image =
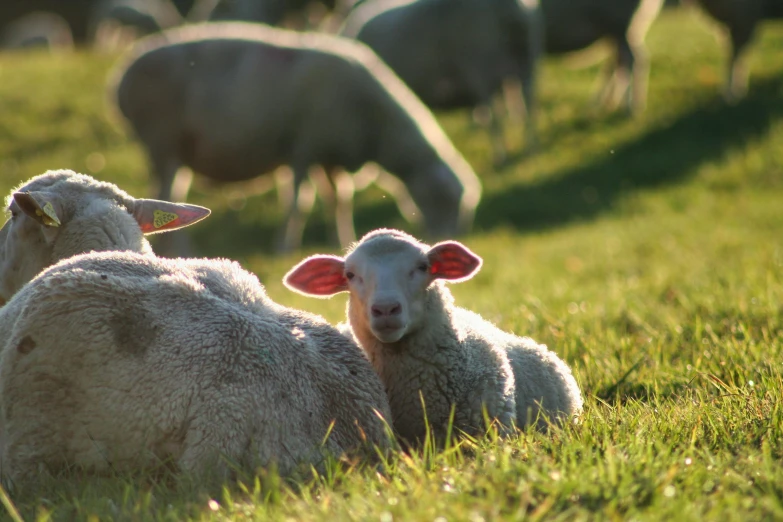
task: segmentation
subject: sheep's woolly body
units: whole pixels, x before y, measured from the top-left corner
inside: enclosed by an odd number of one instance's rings
[[[543,22],[536,0],[525,2],[517,0],[373,0],[354,7],[339,33],[343,36],[352,38],[369,45],[430,109],[452,109],[485,106],[490,109],[493,96],[500,92],[508,79],[518,80],[521,88],[520,96],[525,106],[527,140],[535,142],[535,77],[536,65],[543,49]],[[504,159],[506,150],[502,127],[494,120],[490,126],[496,162]]]
[[[24,287],[0,312],[0,331],[5,332],[0,361],[0,402],[4,435],[2,474],[6,481],[32,477],[41,465],[53,469],[73,463],[93,470],[142,468],[171,458],[184,470],[199,473],[228,468],[220,455],[245,467],[276,461],[284,474],[300,462],[316,464],[322,459],[320,443],[330,431],[324,450],[338,454],[361,445],[364,440],[383,445],[386,432],[375,411],[388,418],[388,405],[379,379],[358,347],[319,317],[277,305],[268,298],[258,280],[235,263],[221,260],[172,260],[125,252],[79,255],[52,266]]]
[[[569,368],[551,351],[529,338],[522,338],[503,331],[473,312],[454,306],[452,293],[439,281],[428,289],[421,329],[390,345],[379,342],[369,330],[354,327],[354,333],[365,350],[387,389],[394,426],[400,435],[411,440],[422,437],[424,429],[419,392],[424,396],[428,421],[437,434],[442,435],[447,427],[451,405],[455,405],[454,426],[469,433],[479,433],[485,426],[483,411],[506,427],[514,424],[521,428],[537,421],[540,427],[546,426],[547,420],[538,413],[543,405],[543,413],[556,423],[581,410],[581,394]]]
[[[427,435],[421,400],[425,403],[427,421],[438,439],[446,435],[452,407],[454,411],[454,429],[473,434],[483,432],[486,418],[497,420],[504,434],[513,425],[522,428],[532,425],[543,429],[551,423],[560,424],[581,412],[583,400],[572,371],[554,352],[526,337],[519,337],[503,331],[474,313],[457,306],[445,283],[466,281],[481,267],[481,259],[456,241],[444,241],[431,247],[400,231],[381,229],[367,234],[343,257],[316,255],[302,261],[285,276],[284,283],[289,288],[307,295],[323,297],[349,291],[347,314],[353,336],[364,349],[386,388],[395,431],[410,442],[421,440]],[[337,328],[345,332],[346,324]]]
[[[482,189],[475,173],[441,128],[434,116],[372,51],[360,43],[329,35],[288,31],[255,24],[225,22],[179,28],[141,40],[114,73],[109,90],[116,95],[115,103],[149,153],[162,188],[159,198],[166,199],[178,166],[188,166],[196,173],[220,181],[245,181],[287,165],[293,169],[295,183],[304,180],[311,166],[321,166],[329,173],[345,170],[352,173],[368,163],[375,163],[402,181],[421,210],[433,235],[456,233],[469,227]]]

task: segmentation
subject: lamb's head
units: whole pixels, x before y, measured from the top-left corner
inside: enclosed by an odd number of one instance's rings
[[[441,242],[431,247],[402,232],[382,229],[367,234],[345,257],[318,255],[307,258],[285,275],[284,284],[290,289],[309,296],[324,297],[345,291],[350,293],[349,318],[354,332],[369,331],[381,343],[394,343],[418,329],[424,317],[428,289],[439,280],[457,282],[470,279],[479,269],[483,260],[457,241]]]
[[[126,250],[151,254],[150,244],[142,237],[147,234],[174,230],[196,222],[208,216],[210,211],[204,207],[147,199],[135,199],[112,184],[98,181],[91,177],[68,170],[56,170],[34,177],[11,192],[6,201],[6,211],[10,216],[0,231],[0,302],[4,302],[42,270],[62,259],[91,251]]]

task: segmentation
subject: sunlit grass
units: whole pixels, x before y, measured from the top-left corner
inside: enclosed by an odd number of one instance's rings
[[[444,126],[481,176],[486,190],[474,233],[462,240],[485,259],[482,271],[470,281],[452,287],[458,301],[509,330],[544,342],[571,364],[587,399],[583,423],[550,434],[524,433],[510,440],[467,440],[444,451],[393,452],[380,468],[363,462],[335,462],[324,475],[286,482],[269,473],[212,492],[175,476],[63,477],[32,491],[13,491],[10,497],[26,520],[118,519],[123,520],[437,520],[547,519],[566,520],[754,520],[783,518],[783,359],[781,310],[783,278],[783,26],[766,25],[751,49],[751,88],[747,101],[727,108],[719,97],[726,52],[703,19],[682,11],[663,15],[649,35],[652,63],[648,112],[638,121],[585,113],[599,66],[573,70],[563,61],[546,62],[541,76],[541,153],[494,172],[487,137],[469,126],[467,114],[443,115]],[[116,182],[136,196],[152,194],[141,149],[108,122],[103,104],[105,76],[115,58],[80,54],[67,57],[0,56],[0,182],[2,191],[45,169],[67,167]],[[270,255],[271,237],[282,219],[273,194],[248,198],[241,211],[231,210],[223,191],[197,186],[192,201],[214,208],[214,215],[192,229],[203,255],[235,257],[261,278],[274,300],[322,314],[334,323],[343,318],[345,297],[313,301],[285,290],[279,280],[296,261],[312,251],[337,251],[325,243],[323,218],[313,215],[303,252],[279,258]],[[405,226],[392,204],[374,189],[359,195],[356,226],[360,233],[378,226]],[[521,130],[510,124],[509,143],[522,146]]]

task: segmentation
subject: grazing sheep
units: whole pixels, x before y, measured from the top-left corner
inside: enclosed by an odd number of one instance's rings
[[[556,55],[583,49],[604,38],[609,38],[617,47],[616,62],[607,69],[607,80],[597,96],[598,100],[609,105],[617,105],[624,96],[626,110],[633,115],[644,111],[646,101],[647,79],[649,67],[644,45],[644,39],[649,28],[662,8],[663,0],[540,0],[545,22],[545,49],[547,54]]]
[[[446,430],[452,404],[454,408],[454,427],[469,433],[479,433],[484,425],[482,407],[504,427],[535,425],[542,429],[548,424],[541,414],[558,423],[582,410],[582,396],[569,367],[544,346],[502,331],[476,314],[455,306],[452,295],[443,283],[464,281],[473,276],[483,261],[459,242],[447,241],[430,247],[399,231],[383,229],[368,233],[344,258],[319,254],[306,259],[285,275],[284,282],[288,288],[306,295],[322,297],[345,291],[350,292],[347,313],[354,336],[367,353],[386,387],[395,430],[408,441],[421,440],[426,433],[419,393],[426,406],[426,416],[436,436],[442,437]]]
[[[227,260],[169,259],[132,252],[100,252],[74,256],[48,268],[26,285],[0,310],[0,423],[3,439],[1,474],[6,485],[33,480],[41,470],[53,472],[72,466],[92,472],[147,470],[168,462],[198,478],[224,477],[235,467],[252,473],[256,467],[276,464],[281,474],[289,474],[300,464],[320,468],[325,456],[362,449],[366,443],[383,447],[389,442],[383,418],[391,418],[381,382],[359,347],[320,317],[281,306],[270,300],[256,277]]]
[[[535,67],[542,49],[543,29],[537,0],[372,0],[355,6],[340,31],[340,35],[361,41],[373,49],[430,109],[474,108],[479,106],[492,107],[492,98],[501,91],[505,80],[512,78],[519,79],[527,112],[527,138],[530,144],[535,142],[534,106],[535,88]],[[490,123],[495,163],[502,163],[506,156],[502,126],[496,115],[491,115]]]
[[[149,24],[149,17],[154,16],[158,25],[164,28],[177,23],[181,18],[169,0],[2,0],[0,4],[0,33],[20,18],[35,13],[47,13],[56,15],[62,19],[70,29],[74,44],[81,46],[93,43],[98,27],[96,23],[104,13],[108,13],[120,22],[126,21],[134,25],[143,21],[142,29]],[[127,18],[131,11],[136,11],[132,18]],[[124,8],[118,9],[120,3],[124,4]]]
[[[37,47],[45,47],[52,51],[69,51],[73,49],[74,44],[69,25],[65,19],[57,14],[45,12],[34,12],[23,16],[5,25],[0,36],[0,48],[7,49],[23,49]]]
[[[59,16],[66,21],[72,34],[73,41],[77,46],[89,42],[89,18],[91,11],[100,0],[2,0],[0,4],[0,34],[4,31],[6,26],[29,14],[39,12],[51,13]]]
[[[123,47],[140,37],[158,32],[162,30],[180,25],[184,20],[169,0],[103,0],[95,6],[91,15],[90,25],[94,43],[97,47],[110,50]]]
[[[11,216],[0,230],[0,301],[5,302],[25,284],[45,268],[59,261],[75,255],[92,251],[123,250],[151,254],[152,250],[144,235],[175,230],[194,223],[208,216],[210,211],[204,207],[147,199],[135,199],[112,184],[98,181],[91,177],[68,170],[52,170],[29,180],[13,191],[7,200],[7,210]]]
[[[187,183],[179,183],[183,165],[210,179],[227,182],[248,180],[289,164],[293,171],[294,194],[289,206],[281,245],[285,251],[299,246],[308,208],[300,208],[299,189],[312,167],[322,166],[336,185],[336,216],[340,241],[345,245],[355,239],[352,212],[353,188],[350,173],[371,162],[400,179],[423,215],[428,233],[437,238],[469,229],[481,190],[476,174],[443,132],[433,115],[367,47],[356,42],[324,34],[298,33],[256,24],[229,22],[184,27],[142,40],[113,83],[117,105],[148,152],[153,173],[160,183],[160,199],[171,199],[173,184],[184,187],[174,199],[184,200]]]
[[[275,26],[283,24],[285,20],[293,15],[300,19],[296,25],[299,28],[304,29],[308,24],[306,20],[308,8],[317,2],[324,13],[334,11],[337,6],[337,0],[218,0],[209,17],[212,21],[225,21],[229,20],[262,23]]]
[[[752,39],[757,25],[765,19],[783,19],[783,1],[779,0],[696,0],[706,12],[726,27],[731,40],[731,54],[729,62],[725,91],[725,96],[728,101],[732,102],[742,98],[747,93],[748,73],[744,59],[745,50]]]

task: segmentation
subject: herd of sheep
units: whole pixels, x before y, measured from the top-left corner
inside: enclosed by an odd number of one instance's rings
[[[456,307],[444,282],[468,280],[480,267],[482,259],[455,240],[428,246],[399,231],[382,229],[366,235],[344,259],[319,255],[306,259],[285,277],[287,287],[316,297],[349,291],[348,323],[334,327],[320,317],[273,303],[256,277],[227,259],[159,258],[151,249],[144,234],[165,233],[203,220],[210,212],[203,207],[132,197],[115,186],[68,170],[47,171],[23,184],[8,196],[9,219],[0,232],[0,329],[4,334],[0,352],[0,477],[7,488],[19,486],[43,473],[75,466],[91,471],[152,469],[168,463],[197,477],[226,477],[232,469],[252,470],[274,464],[284,475],[304,465],[320,468],[327,456],[389,448],[394,435],[410,445],[425,442],[428,430],[441,441],[450,432],[478,435],[486,429],[485,413],[502,433],[532,425],[545,429],[579,416],[583,397],[568,366],[544,345],[501,331],[472,312]]]
[[[23,183],[7,197],[8,220],[0,232],[0,441],[0,478],[6,487],[17,487],[41,474],[75,466],[92,471],[150,469],[169,462],[185,473],[226,477],[232,470],[274,465],[285,475],[301,465],[319,468],[328,456],[390,448],[395,440],[413,445],[457,433],[480,435],[492,424],[504,435],[529,426],[544,430],[578,419],[584,400],[570,368],[548,347],[501,330],[474,313],[456,305],[446,283],[467,281],[481,268],[482,258],[454,239],[428,244],[398,230],[378,229],[356,241],[351,205],[358,178],[373,180],[395,197],[405,218],[421,220],[428,238],[446,239],[470,230],[482,188],[476,173],[440,127],[431,110],[487,109],[496,161],[504,161],[506,150],[495,97],[518,87],[525,106],[528,145],[535,147],[536,69],[542,55],[575,51],[607,37],[616,45],[617,57],[599,97],[636,113],[644,108],[646,73],[643,38],[664,0],[365,0],[321,3],[344,21],[335,34],[270,27],[306,6],[299,0],[32,0],[0,3],[0,34],[8,46],[54,41],[53,30],[80,44],[97,40],[106,20],[148,35],[136,43],[113,72],[108,84],[114,107],[143,146],[159,190],[157,199],[136,199],[112,184],[66,170],[52,170]],[[171,238],[168,254],[187,252],[187,236],[175,231],[208,217],[209,209],[184,203],[193,172],[218,181],[241,181],[278,173],[285,166],[293,173],[279,249],[297,249],[313,199],[305,191],[311,181],[334,219],[339,242],[351,246],[345,256],[315,255],[303,260],[284,277],[286,288],[313,297],[349,293],[346,322],[333,327],[319,316],[273,303],[256,277],[229,260],[157,256],[144,236],[159,233]],[[776,0],[697,0],[729,28],[734,46],[727,95],[741,97],[746,81],[741,72],[741,54],[759,20],[783,16],[783,4]]]

